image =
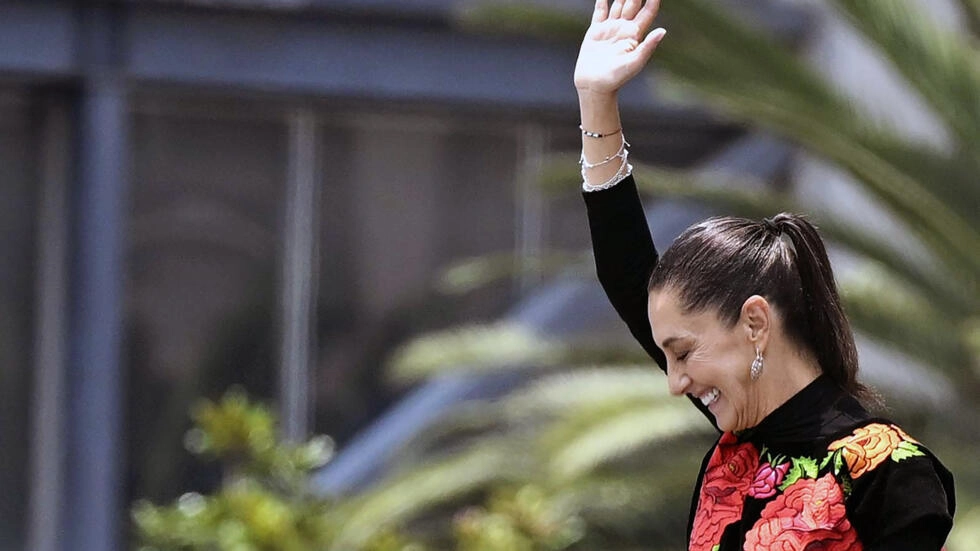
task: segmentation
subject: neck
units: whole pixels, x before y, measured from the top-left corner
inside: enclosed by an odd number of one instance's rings
[[[751,426],[755,426],[820,376],[822,371],[815,358],[810,354],[805,354],[795,347],[789,346],[781,346],[774,344],[765,355],[765,368],[760,378],[755,383],[756,402],[759,406],[754,422]]]

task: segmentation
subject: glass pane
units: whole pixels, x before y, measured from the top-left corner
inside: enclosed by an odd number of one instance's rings
[[[320,211],[319,356],[317,375],[317,431],[328,433],[342,444],[394,400],[398,391],[384,383],[383,366],[394,347],[424,330],[449,326],[462,320],[491,319],[511,304],[513,286],[508,280],[477,293],[452,297],[436,292],[434,282],[451,262],[466,257],[507,250],[514,246],[516,215],[514,183],[519,153],[516,129],[503,125],[485,125],[444,115],[384,114],[363,113],[355,117],[346,116],[343,124],[326,124],[320,129],[322,202]]]
[[[30,451],[29,418],[32,383],[34,282],[36,203],[37,182],[34,176],[33,133],[27,104],[0,91],[0,490],[0,549],[23,549],[30,476],[28,461]]]
[[[279,227],[286,168],[288,134],[282,119],[242,116],[239,105],[219,105],[205,111],[187,109],[175,99],[166,100],[165,113],[137,113],[132,131],[133,157],[132,199],[128,233],[127,284],[129,399],[129,470],[132,496],[162,500],[214,482],[214,477],[184,451],[181,438],[188,427],[188,409],[200,396],[217,397],[231,385],[240,385],[257,398],[269,400],[275,397],[277,356],[274,307],[281,234]]]

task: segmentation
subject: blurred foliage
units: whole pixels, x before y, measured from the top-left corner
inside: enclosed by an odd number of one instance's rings
[[[170,505],[158,506],[142,501],[133,505],[132,514],[139,551],[308,551],[313,550],[424,551],[435,544],[464,551],[510,550],[557,551],[569,548],[584,536],[583,521],[535,484],[515,482],[526,477],[513,474],[511,483],[498,485],[483,505],[478,497],[461,506],[451,522],[428,531],[421,529],[410,535],[397,527],[403,518],[410,519],[427,506],[452,500],[455,487],[490,486],[486,475],[499,472],[496,466],[509,454],[485,452],[453,455],[451,459],[414,469],[360,495],[331,499],[316,494],[310,483],[310,473],[328,462],[333,452],[331,440],[321,435],[301,444],[278,443],[276,419],[267,407],[250,402],[241,390],[231,390],[218,402],[202,401],[191,414],[195,425],[186,435],[187,449],[204,461],[220,461],[224,477],[214,494],[186,493]]]
[[[465,509],[456,515],[454,522],[455,532],[460,543],[460,549],[467,551],[494,551],[506,549],[516,551],[560,551],[568,548],[584,536],[584,527],[580,518],[557,507],[539,487],[528,485],[517,489],[503,489],[496,491],[490,499],[487,507],[473,507]]]
[[[327,463],[334,452],[330,438],[321,436],[300,444],[278,443],[275,417],[267,407],[250,402],[241,390],[231,390],[217,403],[203,400],[193,411],[194,426],[185,438],[187,449],[204,460],[221,462],[224,477],[220,487],[213,495],[186,493],[169,506],[157,506],[141,501],[133,507],[132,514],[141,551],[304,551],[329,548],[344,524],[334,513],[336,503],[314,494],[309,483],[309,473]],[[420,551],[424,548],[409,541],[395,531],[379,529],[362,548],[367,551]]]

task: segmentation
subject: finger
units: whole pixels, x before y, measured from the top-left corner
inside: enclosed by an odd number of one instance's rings
[[[617,19],[621,17],[623,8],[624,0],[614,0],[614,1],[610,9],[608,19]]]
[[[602,22],[607,18],[609,6],[608,5],[608,0],[597,0],[595,6],[593,17],[593,22]]]
[[[646,1],[643,7],[634,19],[634,21],[642,32],[651,25],[659,12],[660,0],[646,0]]]
[[[623,7],[622,16],[624,19],[631,20],[636,16],[642,4],[642,0],[626,0]]]

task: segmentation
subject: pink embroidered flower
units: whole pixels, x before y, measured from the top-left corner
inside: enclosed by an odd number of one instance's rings
[[[719,542],[721,535],[729,524],[738,520],[741,516],[744,499],[758,466],[759,455],[754,446],[748,442],[739,444],[736,437],[730,433],[725,433],[720,440],[709,461],[702,482],[698,505],[692,529],[690,551],[708,551]]]
[[[789,462],[778,465],[774,467],[768,462],[761,465],[756,474],[748,493],[749,496],[758,499],[764,499],[775,495],[779,486],[783,481],[791,465]]]

